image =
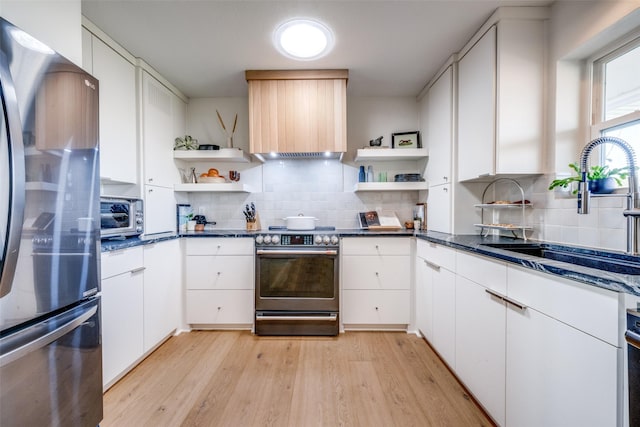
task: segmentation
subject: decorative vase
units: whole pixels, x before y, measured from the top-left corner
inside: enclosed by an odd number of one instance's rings
[[[605,178],[603,179],[589,181],[589,191],[595,194],[609,194],[614,192],[617,187],[617,184],[614,178]]]
[[[233,148],[233,136],[228,136],[227,141],[227,148]]]

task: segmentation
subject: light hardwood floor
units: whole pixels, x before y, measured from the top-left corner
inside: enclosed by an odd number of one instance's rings
[[[171,338],[106,393],[104,399],[104,419],[101,426],[341,426],[486,426],[493,425],[429,347],[421,338],[401,332],[349,332],[336,337],[257,337],[246,331],[195,331]]]

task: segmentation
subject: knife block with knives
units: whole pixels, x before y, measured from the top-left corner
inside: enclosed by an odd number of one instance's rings
[[[243,211],[246,221],[246,231],[256,231],[261,229],[261,226],[259,216],[256,211],[255,205],[252,201],[250,205],[245,205],[245,210]]]

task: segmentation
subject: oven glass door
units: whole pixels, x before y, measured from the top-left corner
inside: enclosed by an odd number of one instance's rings
[[[259,298],[277,298],[332,299],[336,298],[337,287],[335,286],[336,280],[337,258],[333,256],[321,255],[260,255],[259,260]]]
[[[123,201],[100,201],[101,227],[103,233],[107,233],[115,231],[119,231],[126,232],[134,229],[134,215],[133,215],[131,203],[123,200]]]

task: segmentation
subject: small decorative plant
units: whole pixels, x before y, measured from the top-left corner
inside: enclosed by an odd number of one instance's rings
[[[174,150],[198,150],[198,140],[193,138],[189,135],[185,135],[184,137],[175,138],[174,145]]]
[[[615,168],[611,169],[608,165],[593,165],[587,172],[587,178],[590,182],[602,180],[609,178],[614,179],[618,186],[622,186],[623,184],[622,180],[626,179],[629,174],[629,169],[627,166],[620,168]],[[576,176],[571,176],[566,178],[552,180],[548,189],[552,190],[558,187],[567,188],[572,182],[581,182],[580,172],[580,168],[577,162],[569,163],[569,167],[576,172]],[[576,194],[577,192],[577,188],[571,193]]]

